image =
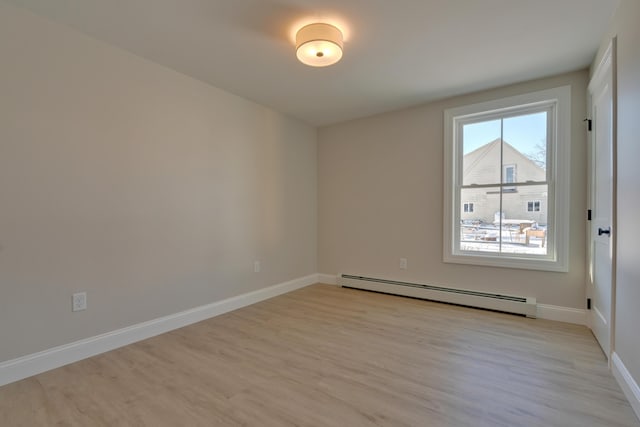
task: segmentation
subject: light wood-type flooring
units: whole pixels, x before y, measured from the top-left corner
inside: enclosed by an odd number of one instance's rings
[[[578,326],[323,285],[315,285],[0,388],[0,426],[21,426],[356,426],[563,426],[640,426],[632,410],[607,367],[606,360],[588,329]]]

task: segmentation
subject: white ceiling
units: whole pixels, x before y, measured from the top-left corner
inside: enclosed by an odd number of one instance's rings
[[[619,0],[239,0],[8,0],[15,4],[68,25],[89,35],[228,91],[316,125],[325,125],[426,102],[431,100],[583,68],[590,64]],[[314,20],[337,24],[346,34],[343,60],[334,66],[320,69],[304,66],[296,60],[293,41],[296,28]]]

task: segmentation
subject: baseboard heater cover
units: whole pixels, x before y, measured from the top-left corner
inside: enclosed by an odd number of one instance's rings
[[[453,288],[382,279],[343,274],[338,277],[337,283],[342,287],[365,290],[448,303],[524,315],[530,318],[536,318],[537,308],[536,298],[505,295]]]

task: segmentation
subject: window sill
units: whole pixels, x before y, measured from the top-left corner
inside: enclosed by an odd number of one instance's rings
[[[538,259],[506,255],[500,256],[474,255],[462,254],[446,254],[443,258],[443,262],[448,263],[473,265],[491,267],[518,269],[543,271],[554,272],[568,272],[568,264],[554,259]]]

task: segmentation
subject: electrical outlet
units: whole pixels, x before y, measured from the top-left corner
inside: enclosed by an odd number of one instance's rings
[[[407,259],[405,258],[400,258],[400,262],[399,265],[400,269],[405,269],[405,271],[408,267],[407,266]]]
[[[72,311],[74,312],[86,310],[87,306],[87,296],[86,292],[81,292],[79,293],[74,293],[72,296]]]
[[[259,273],[261,270],[261,265],[260,261],[254,261],[254,271],[255,273]]]

